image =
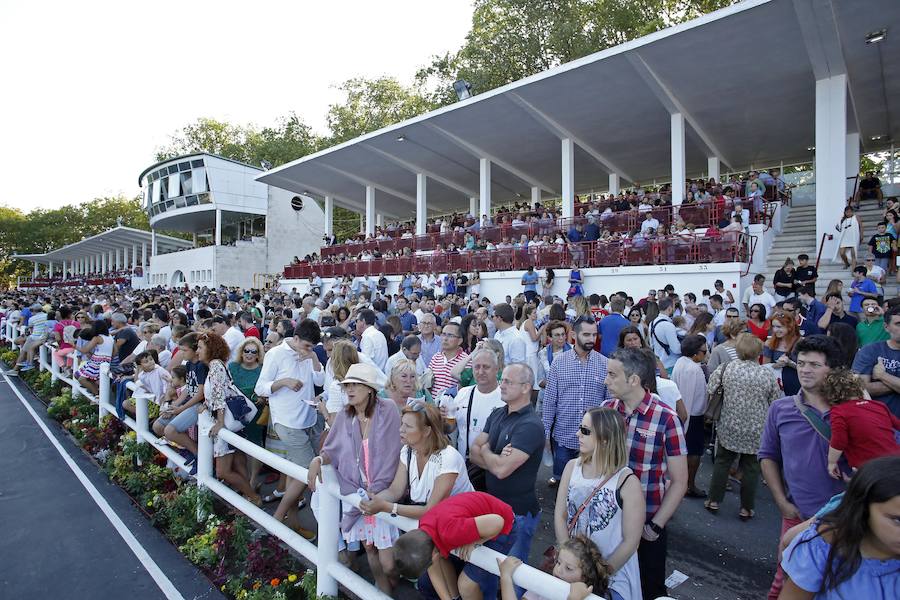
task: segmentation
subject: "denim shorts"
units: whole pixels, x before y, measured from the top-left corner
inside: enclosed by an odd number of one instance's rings
[[[183,433],[198,423],[198,412],[197,412],[199,404],[197,404],[183,411],[171,419],[158,418],[157,421],[164,427],[170,424],[178,433]]]

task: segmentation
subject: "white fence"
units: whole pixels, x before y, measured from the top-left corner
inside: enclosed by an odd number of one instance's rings
[[[337,595],[338,582],[358,598],[390,600],[388,596],[338,561],[340,500],[358,507],[359,497],[355,495],[345,496],[340,494],[338,483],[331,467],[323,466],[324,483],[319,486],[319,510],[318,545],[313,544],[218,480],[213,475],[213,444],[209,436],[200,434],[198,438],[198,450],[196,484],[210,490],[294,550],[317,566],[317,595]],[[100,420],[107,414],[116,415],[115,406],[110,402],[111,388],[108,365],[102,365],[98,392],[96,396],[84,389],[74,377],[63,376],[51,355],[53,347],[47,344],[40,347],[40,370],[50,370],[54,382],[58,380],[71,387],[73,396],[83,396],[98,405]],[[168,445],[161,445],[149,426],[148,402],[153,395],[134,392],[133,397],[136,409],[136,418],[125,417],[121,422],[135,432],[140,443],[151,443],[184,473],[188,473],[184,458]],[[294,479],[307,481],[307,470],[276,455],[230,431],[223,429],[217,434],[234,447]],[[567,598],[569,590],[567,583],[528,565],[521,565],[512,576],[516,585],[552,600]],[[498,574],[497,559],[505,556],[486,547],[477,547],[468,561],[494,574]],[[417,520],[381,513],[376,516],[406,531],[419,527]],[[6,322],[0,333],[16,349],[15,338],[24,329]],[[212,418],[205,411],[200,417],[200,431],[206,431],[212,424]],[[590,595],[590,600],[601,600],[596,595]],[[127,383],[128,387],[134,391],[135,383]],[[73,374],[78,367],[76,356]]]

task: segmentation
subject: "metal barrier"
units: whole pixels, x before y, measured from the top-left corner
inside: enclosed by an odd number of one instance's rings
[[[198,420],[199,427],[196,484],[208,489],[315,565],[317,576],[317,595],[337,595],[339,583],[360,598],[386,600],[391,598],[338,561],[339,525],[342,501],[358,507],[360,498],[356,495],[342,496],[333,468],[324,464],[322,471],[324,482],[317,487],[319,497],[318,544],[313,544],[218,480],[214,476],[213,440],[207,434],[214,421],[207,411]],[[115,406],[109,402],[112,390],[108,364],[101,365],[98,395],[86,391],[74,377],[77,367],[77,356],[71,377],[62,374],[52,356],[53,347],[48,343],[40,347],[39,370],[49,370],[53,381],[61,381],[72,388],[73,396],[82,395],[98,406],[100,421],[107,413],[116,417]],[[182,457],[171,447],[161,442],[149,427],[148,404],[154,395],[140,392],[132,381],[126,385],[133,391],[136,418],[125,417],[121,422],[135,432],[139,443],[150,443],[187,475],[190,471]],[[294,479],[308,482],[308,470],[274,454],[233,432],[223,429],[217,434],[235,448]],[[569,594],[569,584],[529,565],[522,565],[513,573],[514,584],[546,598],[564,600]],[[468,561],[498,576],[497,559],[504,559],[505,555],[479,545],[472,553]],[[418,521],[405,517],[379,513],[376,517],[406,531],[418,528]],[[8,323],[0,330],[3,340],[11,340],[25,328]],[[589,595],[590,600],[602,600],[595,595]]]

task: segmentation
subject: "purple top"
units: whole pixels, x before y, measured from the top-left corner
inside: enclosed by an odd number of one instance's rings
[[[758,459],[771,459],[780,466],[787,489],[787,497],[798,509],[804,520],[811,517],[834,495],[845,490],[843,483],[830,477],[827,471],[828,443],[813,428],[795,405],[794,396],[787,396],[776,401],[770,406],[758,453]],[[830,422],[830,411],[820,414],[826,422]],[[803,400],[803,390],[797,395]]]

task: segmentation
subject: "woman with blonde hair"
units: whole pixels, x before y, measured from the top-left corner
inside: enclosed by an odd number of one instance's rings
[[[579,295],[570,298],[568,302],[570,308],[575,311],[575,319],[582,316],[590,315],[590,307],[587,299],[583,295]]]
[[[625,441],[625,425],[621,415],[613,408],[593,408],[583,416],[578,432],[579,456],[569,461],[564,470],[558,490],[554,516],[554,527],[557,544],[562,544],[579,533],[595,542],[612,569],[609,587],[624,598],[642,598],[637,552],[646,518],[645,497],[639,480],[628,466],[628,453]]]
[[[720,417],[717,426],[717,439],[714,469],[705,508],[712,513],[717,513],[724,495],[730,467],[738,458],[743,476],[741,480],[741,506],[739,517],[746,522],[754,516],[756,488],[759,480],[760,469],[757,454],[769,407],[772,402],[783,396],[772,368],[758,364],[763,348],[763,342],[751,333],[740,333],[735,342],[736,360],[719,366],[710,376],[707,388],[708,394],[713,394],[721,384],[724,392]]]
[[[340,383],[344,378],[350,366],[360,362],[359,354],[354,344],[347,339],[338,339],[327,345],[326,350],[329,357],[325,367],[325,379],[323,387],[323,393],[325,402],[326,420],[330,426],[333,422],[335,415],[347,405],[347,397]]]
[[[409,404],[409,398],[420,399],[429,404],[434,403],[431,394],[421,386],[417,375],[415,362],[408,359],[400,359],[395,362],[388,377],[387,383],[384,390],[379,393],[379,397],[392,400],[400,412]]]
[[[247,337],[236,347],[236,359],[227,365],[228,370],[234,384],[247,398],[256,403],[260,413],[268,400],[257,396],[255,388],[262,370],[264,354],[263,344],[257,337]],[[265,446],[267,420],[260,425],[257,420],[253,420],[243,428],[243,436],[261,447]],[[258,479],[262,463],[253,457],[248,456],[248,466],[250,485],[257,492],[261,484]]]

